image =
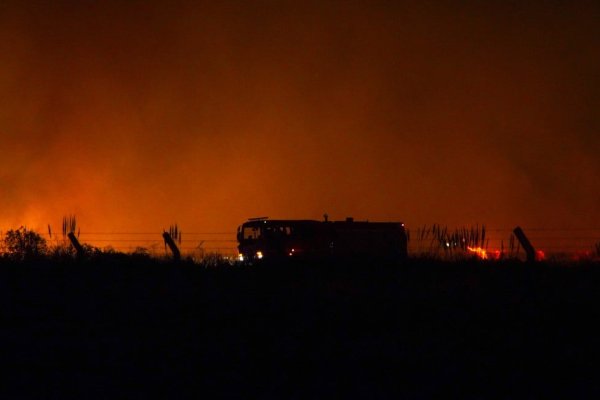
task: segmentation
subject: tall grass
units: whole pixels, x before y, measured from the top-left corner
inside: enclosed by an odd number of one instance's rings
[[[63,219],[62,226],[62,230],[63,238],[67,239],[66,238],[67,234],[70,233],[74,233],[77,227],[77,224],[75,215],[71,215],[67,216],[64,216]]]
[[[489,250],[489,239],[485,225],[479,225],[450,229],[437,223],[430,226],[426,225],[418,228],[413,232],[408,231],[407,234],[409,240],[410,252],[413,257],[455,260],[473,257],[473,253],[468,249],[481,248],[479,249]],[[499,258],[516,258],[520,250],[520,244],[512,233],[508,240],[508,245],[505,249],[504,240],[500,242]]]

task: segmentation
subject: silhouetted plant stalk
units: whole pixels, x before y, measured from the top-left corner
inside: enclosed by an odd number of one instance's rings
[[[75,215],[68,215],[70,216],[65,216],[63,217],[62,230],[63,238],[65,238],[68,234],[69,233],[74,233],[77,227],[77,224]],[[78,235],[76,236],[79,236],[79,232]]]
[[[195,250],[197,250],[198,254],[198,259],[201,260],[203,259],[205,255],[205,251],[203,247],[202,247],[205,241],[203,240],[199,242]]]
[[[80,243],[78,239],[80,235],[80,229],[78,229],[76,219],[75,215],[69,215],[63,217],[62,226],[63,242],[66,247],[67,245],[67,238],[71,245],[76,251],[78,257],[83,257],[85,254],[85,248]],[[77,235],[74,234],[77,228]],[[51,232],[50,225],[48,230]]]
[[[181,231],[179,229],[177,224],[170,226],[169,231],[169,233],[172,239],[178,243],[180,245],[181,245],[182,235]]]
[[[463,227],[451,230],[446,226],[442,226],[434,223],[431,227],[426,225],[417,229],[416,235],[411,235],[418,242],[413,245],[414,253],[418,256],[433,258],[438,258],[442,257],[450,259],[459,258],[464,258],[468,253],[468,248],[478,248],[487,249],[489,245],[489,239],[486,234],[486,229],[484,225],[480,226]],[[409,231],[408,237],[409,241],[411,236]]]

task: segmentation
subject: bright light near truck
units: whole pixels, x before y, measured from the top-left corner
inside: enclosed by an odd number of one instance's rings
[[[239,254],[238,257],[238,261],[242,262],[244,261],[244,257],[243,254]]]
[[[257,251],[256,256],[258,259],[262,259],[263,257],[263,253],[261,251]]]

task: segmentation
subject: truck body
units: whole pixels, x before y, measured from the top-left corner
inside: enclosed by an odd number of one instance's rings
[[[367,258],[393,260],[401,260],[407,258],[407,237],[403,222],[378,222],[358,221],[348,218],[344,221],[290,220],[270,220],[266,218],[248,220],[238,228],[237,236],[240,259],[249,262],[265,259],[298,258],[316,259],[331,258]]]

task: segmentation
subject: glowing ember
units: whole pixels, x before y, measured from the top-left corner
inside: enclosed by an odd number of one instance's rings
[[[476,254],[479,258],[483,259],[487,259],[488,258],[486,250],[480,247],[467,247],[467,250],[472,253]]]

